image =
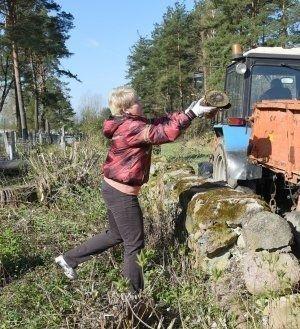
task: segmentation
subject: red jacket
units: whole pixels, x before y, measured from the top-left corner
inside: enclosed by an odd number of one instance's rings
[[[139,186],[148,181],[151,158],[152,145],[157,145],[174,141],[180,135],[181,131],[187,128],[190,124],[194,116],[190,112],[188,116],[182,112],[176,112],[161,118],[149,120],[143,117],[128,115],[117,117],[113,117],[105,121],[103,127],[103,132],[106,137],[112,140],[106,160],[103,166],[103,170],[104,176],[118,182],[132,186]]]

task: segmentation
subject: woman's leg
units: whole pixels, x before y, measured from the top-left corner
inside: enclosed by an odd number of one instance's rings
[[[76,268],[79,264],[88,260],[91,259],[92,255],[96,255],[122,242],[123,241],[120,235],[112,213],[108,208],[108,216],[109,228],[101,233],[94,236],[82,244],[67,252],[63,256],[65,260],[71,268]]]
[[[75,268],[78,264],[90,259],[92,255],[98,254],[115,245],[124,241],[124,276],[130,281],[133,291],[137,292],[143,289],[143,275],[142,270],[137,261],[137,256],[144,246],[144,233],[142,212],[139,204],[137,196],[128,195],[117,190],[104,182],[102,191],[103,197],[108,208],[109,229],[93,237],[81,245],[63,255],[68,265]]]
[[[144,236],[143,217],[137,196],[129,195],[119,192],[118,198],[115,194],[115,199],[110,201],[110,209],[112,212],[119,232],[124,242],[124,275],[129,281],[133,292],[138,292],[143,289],[143,275],[141,267],[137,262],[137,256],[144,246]]]
[[[143,276],[142,269],[137,262],[137,257],[140,252],[144,246],[144,235],[143,218],[141,209],[137,197],[133,197],[131,209],[126,209],[126,214],[127,220],[117,227],[122,231],[121,235],[124,241],[124,275],[130,282],[132,286],[133,291],[138,292],[144,288]]]

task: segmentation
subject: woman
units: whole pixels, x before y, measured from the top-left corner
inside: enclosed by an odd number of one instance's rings
[[[76,267],[81,263],[117,244],[124,243],[124,276],[129,280],[132,292],[138,292],[143,289],[143,278],[141,268],[137,262],[137,256],[144,246],[144,233],[142,212],[137,197],[142,185],[148,181],[151,158],[152,145],[157,145],[174,141],[182,131],[189,127],[192,120],[197,116],[201,116],[212,112],[216,108],[200,105],[201,101],[195,102],[184,112],[176,112],[160,118],[149,120],[144,116],[142,105],[136,93],[132,88],[126,86],[114,89],[111,93],[109,99],[109,106],[113,116],[104,122],[103,131],[104,135],[112,141],[103,169],[104,179],[102,187],[102,194],[108,210],[108,229],[96,235],[77,247],[57,257],[54,261],[63,269],[66,276],[71,279],[76,279]]]

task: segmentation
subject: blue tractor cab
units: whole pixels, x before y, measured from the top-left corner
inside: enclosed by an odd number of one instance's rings
[[[246,181],[258,179],[262,177],[262,168],[248,162],[247,154],[247,150],[251,133],[251,127],[248,119],[252,113],[256,102],[264,100],[281,99],[299,99],[300,95],[300,48],[285,49],[280,47],[259,47],[242,54],[234,54],[234,61],[226,68],[225,90],[230,99],[231,107],[225,111],[221,111],[214,126],[214,130],[216,137],[216,145],[213,156],[213,178],[217,181],[226,181],[230,186],[235,187],[239,181]]]

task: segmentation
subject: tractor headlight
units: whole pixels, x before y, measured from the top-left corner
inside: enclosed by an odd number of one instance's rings
[[[247,67],[245,63],[238,63],[236,66],[236,72],[239,74],[245,74],[247,70]]]

